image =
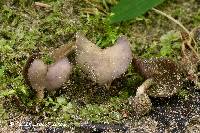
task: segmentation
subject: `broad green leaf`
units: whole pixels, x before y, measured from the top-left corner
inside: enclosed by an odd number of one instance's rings
[[[122,0],[112,9],[112,13],[114,13],[111,17],[111,22],[113,23],[117,22],[124,21],[128,20],[133,19],[142,15],[150,9],[162,3],[163,2],[165,1],[163,0]]]

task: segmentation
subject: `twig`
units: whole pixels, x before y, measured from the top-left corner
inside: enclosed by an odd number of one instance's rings
[[[34,5],[35,6],[41,7],[44,8],[50,8],[51,6],[50,5],[39,2],[35,2]]]
[[[170,20],[172,21],[181,27],[189,36],[189,41],[186,42],[188,43],[186,43],[190,49],[194,52],[198,59],[200,60],[199,54],[197,52],[193,47],[191,44],[192,42],[192,40],[195,44],[196,46],[196,41],[195,40],[191,34],[191,32],[184,26],[182,25],[184,24],[182,24],[178,21],[169,15],[161,11],[154,8],[152,8],[152,10],[159,14],[160,14],[166,17]]]
[[[58,61],[60,59],[64,58],[64,57],[69,55],[74,49],[75,51],[75,44],[73,43],[69,43],[67,44],[61,45],[61,46],[53,51],[51,57],[52,55],[52,57],[54,61]]]
[[[160,14],[166,17],[177,24],[178,25],[189,35],[190,35],[190,33],[188,29],[186,28],[184,27],[186,26],[184,26],[178,21],[169,15],[161,11],[154,8],[152,8],[152,10],[159,14]]]
[[[196,47],[197,45],[197,43],[195,39],[194,38],[194,33],[197,29],[198,27],[194,28],[193,28],[191,32],[192,39],[190,39],[190,42],[193,41]],[[198,49],[197,48],[197,50],[198,50]]]

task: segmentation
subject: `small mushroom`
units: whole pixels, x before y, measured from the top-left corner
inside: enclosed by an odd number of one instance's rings
[[[136,69],[146,80],[137,90],[136,95],[134,98],[130,98],[130,103],[132,107],[132,108],[137,116],[141,116],[149,112],[151,109],[152,104],[149,95],[155,97],[167,97],[171,96],[176,93],[180,90],[183,84],[183,78],[182,76],[183,72],[179,65],[173,61],[169,59],[165,58],[158,58],[144,59],[134,58],[132,62]]]
[[[71,74],[72,66],[69,62],[67,58],[64,58],[57,61],[53,64],[49,65],[49,66],[45,64],[44,63],[42,60],[36,58],[35,60],[32,56],[28,59],[26,66],[25,64],[24,73],[24,77],[28,84],[29,85],[36,91],[36,95],[39,99],[43,99],[44,95],[44,90],[50,91],[55,90],[59,88],[63,85],[63,83],[69,79],[69,75]]]
[[[154,97],[168,97],[173,95],[178,92],[181,88],[183,84],[183,71],[179,65],[175,62],[167,58],[162,57],[160,58],[142,59],[138,59],[134,58],[132,63],[136,68],[139,73],[146,79],[152,78],[155,84],[155,85],[151,87],[147,90],[147,94]]]
[[[132,55],[128,40],[123,36],[119,37],[115,45],[104,49],[99,48],[98,46],[88,40],[85,36],[80,33],[77,33],[76,40],[76,56],[77,54],[76,60],[78,64],[82,67],[83,71],[87,73],[88,75],[92,80],[100,85],[103,85],[111,83],[115,78],[117,78],[126,71],[132,59]]]
[[[136,96],[132,98],[132,96],[129,100],[129,102],[136,116],[141,116],[147,113],[151,110],[152,105],[151,101],[149,97],[146,93],[146,91],[153,83],[153,79],[149,78],[151,79],[147,79],[142,85],[138,87],[136,94]]]
[[[39,59],[35,59],[31,64],[29,69],[28,70],[28,79],[32,88],[36,91],[36,95],[39,99],[43,99],[44,95],[45,84],[45,80],[47,71],[47,65],[43,63],[43,61]]]
[[[46,86],[45,86],[48,91],[55,90],[56,90],[56,89],[61,87],[63,83],[69,79],[69,75],[71,74],[72,66],[69,62],[67,58],[63,58],[65,59],[62,59],[53,64],[49,65],[48,70],[46,76]]]

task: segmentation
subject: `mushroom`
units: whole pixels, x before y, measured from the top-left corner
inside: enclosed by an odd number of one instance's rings
[[[44,90],[45,88],[48,92],[49,91],[55,90],[59,88],[63,85],[63,83],[69,79],[69,75],[71,74],[72,66],[69,62],[67,58],[60,59],[53,64],[49,65],[49,66],[45,64],[44,63],[42,60],[38,59],[33,56],[31,56],[28,60],[24,68],[24,77],[29,86],[30,86],[36,91],[36,95],[39,99],[43,99],[44,95]]]
[[[152,105],[149,97],[147,96],[160,97],[169,97],[173,95],[178,92],[181,88],[183,84],[183,75],[182,77],[183,72],[179,65],[170,59],[161,57],[162,58],[158,58],[144,59],[134,58],[132,62],[136,69],[146,80],[137,90],[136,95],[135,97],[130,99],[130,103],[131,103],[133,109],[137,115],[143,115],[149,112],[151,108]]]
[[[152,78],[155,84],[156,85],[151,87],[147,90],[147,94],[154,97],[168,97],[173,95],[178,92],[181,88],[183,84],[183,71],[179,65],[173,61],[167,58],[162,57],[160,58],[142,59],[136,59],[134,58],[132,63],[136,68],[139,73],[146,79]]]
[[[79,33],[77,33],[76,38],[76,60],[77,62],[81,67],[84,72],[87,73],[91,80],[99,84],[100,85],[105,85],[110,83],[116,78],[117,78],[126,71],[132,59],[132,55],[131,50],[129,44],[129,42],[125,36],[123,36],[119,37],[115,45],[104,49],[99,48],[99,47],[87,39],[83,34]]]
[[[137,95],[133,98],[134,97],[129,98],[129,102],[136,116],[142,116],[144,114],[148,113],[151,109],[152,105],[151,101],[149,97],[146,93],[146,91],[153,83],[153,79],[150,78],[146,80],[142,85],[138,87],[136,94]]]
[[[43,63],[43,61],[39,59],[35,59],[31,64],[29,69],[28,70],[28,79],[32,88],[36,91],[36,95],[39,99],[43,99],[44,95],[45,84],[45,80],[47,71],[47,65]]]
[[[48,91],[55,90],[58,88],[60,88],[64,82],[68,79],[69,79],[69,75],[71,74],[72,66],[69,62],[67,58],[63,59],[61,59],[56,62],[53,64],[49,65],[48,70],[46,76],[46,86],[45,86]]]

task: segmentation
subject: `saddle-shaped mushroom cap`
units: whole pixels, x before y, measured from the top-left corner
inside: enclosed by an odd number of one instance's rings
[[[153,82],[157,85],[151,87],[148,89],[147,90],[147,94],[151,96],[158,97],[168,97],[178,92],[181,88],[183,84],[183,72],[179,65],[175,62],[169,59],[165,58],[152,58],[150,59],[133,59],[133,64],[136,68],[139,73],[146,79],[152,78],[155,81]]]
[[[64,82],[68,80],[72,70],[72,66],[66,57],[57,61],[53,64],[49,65],[43,64],[45,63],[41,60],[37,58],[37,55],[31,55],[27,61],[23,71],[23,75],[27,84],[36,91],[36,94],[39,99],[43,99],[44,95],[44,90],[51,91],[58,89],[62,86]]]
[[[80,33],[77,33],[76,40],[76,53],[77,57],[76,58],[77,63],[81,66],[84,72],[88,74],[89,77],[100,85],[103,85],[107,83],[111,82],[116,78],[117,78],[122,74],[128,69],[128,65],[130,64],[132,59],[132,55],[129,42],[124,36],[119,37],[116,43],[112,46],[105,49],[102,49],[90,41],[84,36]]]
[[[63,58],[65,59],[62,59],[53,64],[51,64],[48,68],[48,70],[46,76],[46,82],[45,86],[48,91],[55,90],[59,88],[63,85],[63,83],[69,79],[69,75],[71,74],[72,66],[69,62],[67,58]]]
[[[28,70],[28,79],[32,88],[37,92],[37,97],[41,99],[43,98],[45,86],[45,79],[47,71],[47,65],[43,63],[43,61],[39,59],[35,59],[30,65],[30,66]]]

